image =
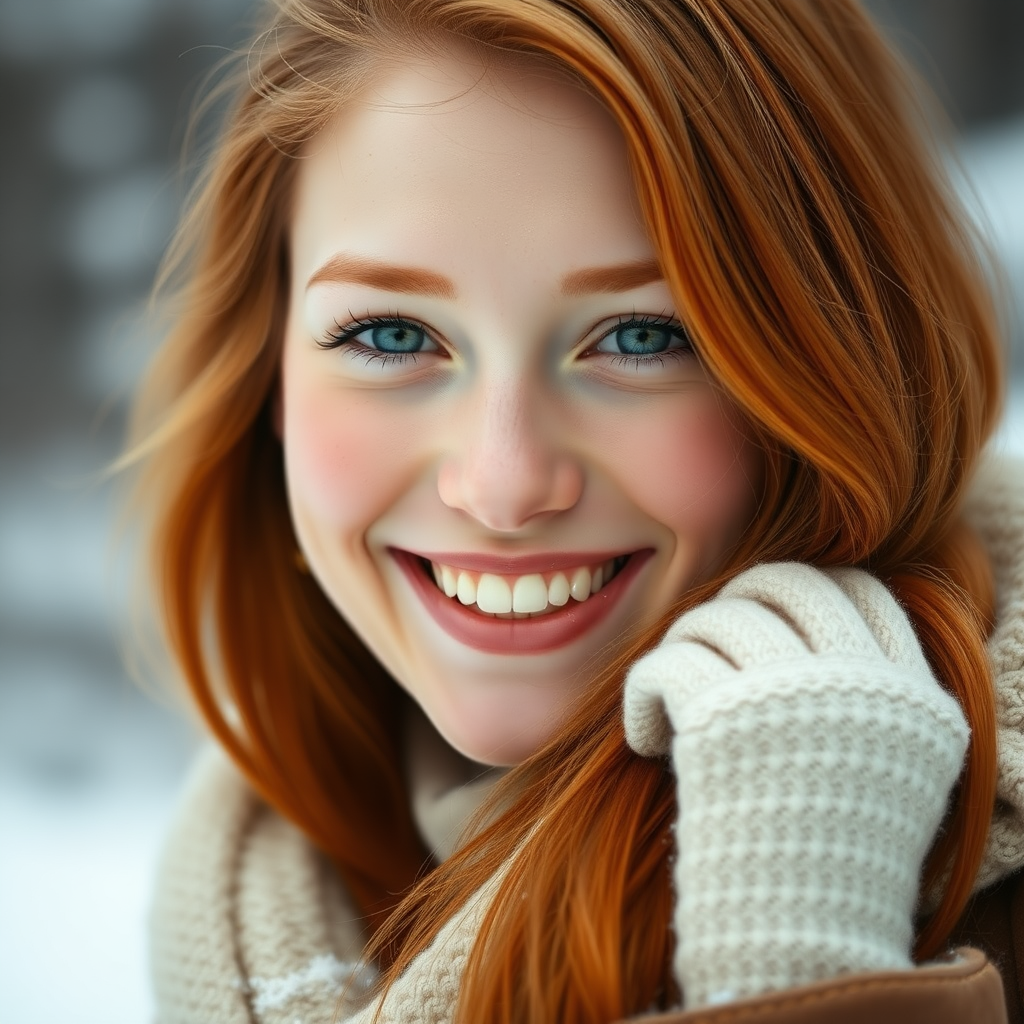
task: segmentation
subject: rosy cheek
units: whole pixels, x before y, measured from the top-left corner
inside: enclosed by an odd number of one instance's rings
[[[284,436],[289,491],[293,505],[300,505],[307,514],[336,528],[367,526],[386,505],[401,478],[401,442],[396,436],[396,424],[377,403],[365,401],[361,396],[323,387],[285,391]]]
[[[693,411],[680,426],[681,432],[674,462],[675,490],[668,495],[669,507],[677,509],[681,521],[691,521],[705,525],[733,523],[738,517],[746,518],[753,503],[753,451],[733,422],[722,411],[717,401],[712,398]]]
[[[633,442],[618,460],[619,477],[637,505],[653,518],[670,528],[682,538],[702,546],[709,544],[717,548],[729,544],[753,511],[760,464],[756,450],[749,444],[735,421],[711,393],[668,403],[659,403],[642,418],[643,432],[632,432]]]

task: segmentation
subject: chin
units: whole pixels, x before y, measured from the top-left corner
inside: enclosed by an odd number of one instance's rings
[[[550,715],[531,720],[520,713],[510,715],[507,708],[501,707],[489,712],[481,708],[471,715],[466,713],[441,716],[436,719],[428,713],[434,722],[435,727],[448,744],[465,757],[480,764],[497,767],[511,767],[524,762],[540,750],[554,735],[561,723],[561,718]]]

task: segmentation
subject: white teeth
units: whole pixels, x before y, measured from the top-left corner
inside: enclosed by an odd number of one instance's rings
[[[579,602],[585,601],[590,596],[591,580],[591,574],[589,569],[585,567],[581,567],[574,572],[570,585],[570,593]]]
[[[491,613],[507,613],[513,611],[512,592],[509,586],[502,577],[486,573],[481,575],[477,587],[476,602],[481,611]]]
[[[465,605],[470,605],[476,603],[477,599],[477,585],[473,578],[466,573],[460,573],[457,580],[457,596],[459,601]]]
[[[447,597],[455,597],[458,591],[458,580],[453,570],[447,566],[441,566],[441,581],[440,585]]]
[[[564,574],[559,571],[551,581],[548,587],[548,595],[547,599],[550,604],[559,607],[563,606],[568,602],[570,595],[570,588],[568,580]]]
[[[540,616],[567,604],[570,596],[580,603],[596,593],[608,582],[624,562],[625,558],[609,560],[592,571],[587,565],[574,570],[569,578],[564,572],[557,572],[546,585],[541,573],[528,574],[514,579],[489,573],[475,574],[432,562],[429,569],[436,584],[449,598],[456,598],[464,605],[475,605],[482,613],[516,619]]]
[[[539,574],[532,574],[517,578],[511,595],[512,611],[526,613],[543,611],[548,603],[548,588],[544,582],[543,576]]]

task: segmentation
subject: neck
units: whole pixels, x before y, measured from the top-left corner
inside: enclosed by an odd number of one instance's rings
[[[406,723],[407,781],[414,819],[422,837],[436,860],[442,862],[473,836],[466,827],[490,793],[493,787],[509,770],[479,764],[461,755],[444,740],[419,708],[412,706]],[[486,822],[476,822],[481,827]]]

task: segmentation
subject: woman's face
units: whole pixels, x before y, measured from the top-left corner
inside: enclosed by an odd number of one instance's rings
[[[639,215],[620,131],[601,106],[569,80],[530,62],[486,68],[468,52],[442,60],[412,62],[383,74],[360,103],[347,106],[309,148],[299,170],[291,233],[291,300],[284,347],[279,417],[290,506],[298,538],[312,571],[335,606],[451,745],[479,763],[513,764],[531,755],[551,736],[593,676],[633,628],[649,624],[720,561],[752,516],[761,466],[727,402],[710,386],[688,341]]]

